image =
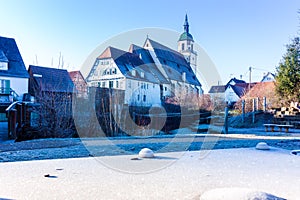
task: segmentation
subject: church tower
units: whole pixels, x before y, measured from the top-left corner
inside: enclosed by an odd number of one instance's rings
[[[179,40],[178,41],[178,52],[179,52],[184,55],[185,58],[192,68],[195,74],[196,74],[197,60],[197,53],[198,52],[194,51],[194,41],[192,36],[189,32],[189,28],[188,17],[186,13],[185,17],[185,21],[183,27],[184,27],[184,31],[180,36]]]

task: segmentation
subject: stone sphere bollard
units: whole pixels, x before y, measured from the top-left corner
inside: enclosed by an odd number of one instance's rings
[[[154,154],[152,150],[148,148],[145,148],[141,149],[139,153],[139,157],[144,158],[153,158],[154,156]]]
[[[259,150],[270,150],[270,147],[266,144],[268,143],[263,142],[259,142],[256,146],[256,149]]]

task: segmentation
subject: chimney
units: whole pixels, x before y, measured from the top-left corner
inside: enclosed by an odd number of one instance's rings
[[[186,73],[184,71],[182,74],[182,79],[184,83],[186,80]]]

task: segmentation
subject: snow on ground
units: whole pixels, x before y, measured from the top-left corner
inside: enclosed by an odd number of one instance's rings
[[[300,156],[290,154],[290,151],[274,148],[268,151],[255,150],[254,148],[246,148],[242,149],[227,149],[208,151],[191,151],[178,158],[178,154],[183,152],[177,152],[156,154],[156,159],[133,159],[133,155],[62,159],[52,160],[43,160],[0,163],[0,198],[15,199],[200,199],[201,195],[212,197],[217,197],[221,190],[226,195],[237,193],[233,199],[250,191],[262,191],[280,197],[288,199],[299,199],[300,193]],[[137,174],[124,172],[133,168],[138,167],[142,173]],[[165,162],[165,167],[150,173],[145,173],[150,171]],[[214,193],[217,195],[208,196]],[[217,189],[215,193],[213,189]]]

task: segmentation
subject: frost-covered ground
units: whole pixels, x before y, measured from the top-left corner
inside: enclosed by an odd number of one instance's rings
[[[287,199],[299,199],[300,193],[300,156],[290,154],[291,150],[300,149],[300,135],[299,130],[293,129],[288,133],[282,132],[266,133],[262,127],[249,129],[229,129],[229,134],[200,134],[187,129],[181,129],[176,136],[169,135],[153,137],[93,138],[77,139],[73,138],[61,139],[44,139],[27,141],[15,143],[11,141],[0,141],[0,185],[0,199],[118,199],[199,199],[201,195],[202,200],[223,199],[253,199],[257,195],[264,199],[277,199],[260,192],[264,192]],[[138,151],[145,147],[153,149],[156,155],[156,159],[137,159]],[[269,151],[259,151],[254,148],[257,143],[263,141],[274,147]],[[182,151],[187,146],[188,152]]]
[[[256,148],[244,148],[240,149],[228,149],[208,151],[190,151],[179,157],[180,152],[175,152],[156,154],[157,158],[149,159],[132,160],[135,156],[131,155],[79,158],[0,163],[0,198],[13,199],[198,199],[204,194],[203,199],[215,199],[221,195],[220,199],[243,199],[251,191],[262,191],[280,197],[288,199],[299,199],[300,193],[300,156],[290,155],[290,151],[274,148],[269,151],[254,150]],[[133,168],[147,171],[147,169],[155,168],[162,163],[166,165],[154,172],[137,174],[124,172]]]

